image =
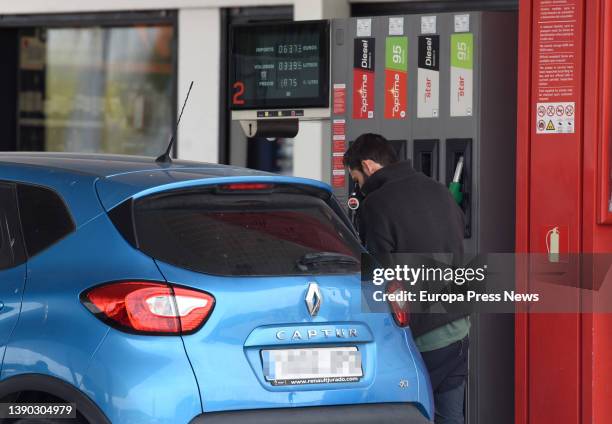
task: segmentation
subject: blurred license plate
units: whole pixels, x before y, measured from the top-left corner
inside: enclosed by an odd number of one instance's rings
[[[330,348],[277,349],[261,351],[265,378],[273,385],[295,385],[314,384],[345,383],[358,382],[363,376],[361,354],[356,347],[336,347]]]

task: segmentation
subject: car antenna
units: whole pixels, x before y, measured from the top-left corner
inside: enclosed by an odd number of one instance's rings
[[[177,122],[175,130],[172,134],[167,148],[165,152],[154,160],[159,163],[171,163],[172,161],[170,154],[172,147],[174,143],[176,134],[178,131],[179,124],[190,94],[194,82],[191,81],[188,91]]]

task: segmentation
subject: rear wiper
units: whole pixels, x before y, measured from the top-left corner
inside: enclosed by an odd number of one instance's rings
[[[300,270],[304,271],[308,270],[311,265],[324,264],[356,265],[360,264],[359,260],[351,256],[343,254],[331,252],[315,252],[311,253],[304,254],[297,262],[297,265]]]

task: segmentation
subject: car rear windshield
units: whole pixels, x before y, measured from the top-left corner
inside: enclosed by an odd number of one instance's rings
[[[211,274],[233,276],[300,275],[356,273],[361,269],[359,263],[361,250],[358,240],[323,198],[297,192],[230,193],[210,191],[196,191],[164,194],[138,200],[134,204],[135,241],[142,251],[159,260],[198,272]]]

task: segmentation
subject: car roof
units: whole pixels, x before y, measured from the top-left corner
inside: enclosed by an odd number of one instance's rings
[[[331,187],[319,181],[302,178],[284,176],[240,167],[191,161],[175,160],[169,163],[157,163],[154,158],[122,155],[34,152],[0,152],[0,179],[39,185],[53,189],[62,196],[68,205],[78,226],[85,223],[100,213],[100,204],[108,211],[129,198],[140,197],[164,191],[210,184],[219,184],[231,182],[243,182],[262,181],[278,183],[305,184],[331,192]]]
[[[105,178],[137,172],[182,170],[189,169],[196,171],[204,178],[221,176],[270,175],[269,173],[232,166],[173,159],[171,163],[157,163],[153,157],[120,155],[54,152],[0,152],[0,163],[18,164],[26,166],[58,170],[77,175],[86,175]]]

